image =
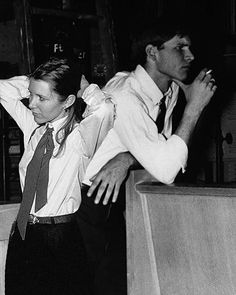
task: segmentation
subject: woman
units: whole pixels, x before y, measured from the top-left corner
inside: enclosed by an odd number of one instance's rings
[[[86,256],[81,236],[74,217],[79,207],[81,199],[80,184],[78,177],[84,147],[79,128],[80,117],[78,103],[76,96],[81,75],[79,74],[76,66],[71,66],[67,60],[53,58],[41,65],[27,78],[23,76],[0,81],[0,90],[1,104],[14,119],[24,134],[24,152],[19,167],[21,186],[23,193],[23,198],[16,222],[12,229],[9,242],[6,264],[6,276],[5,281],[6,295],[30,294],[83,294],[90,294],[89,280]],[[52,135],[47,135],[47,148],[43,147],[43,162],[51,149],[49,164],[42,162],[41,166],[49,167],[49,176],[44,172],[36,176],[37,180],[32,179],[36,169],[31,167],[35,155],[41,143],[41,139],[46,136],[49,129]],[[29,206],[29,187],[38,180],[37,194],[33,193],[32,201]],[[29,95],[29,109],[20,100]],[[46,196],[46,200],[38,199],[38,194]],[[27,205],[31,211],[27,214]]]

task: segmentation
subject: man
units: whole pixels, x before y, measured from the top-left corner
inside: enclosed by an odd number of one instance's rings
[[[139,34],[134,47],[136,55],[139,59],[136,69],[131,72],[119,72],[109,81],[103,90],[111,96],[116,108],[116,117],[114,121],[114,126],[110,130],[88,166],[83,183],[89,186],[84,189],[81,213],[84,212],[83,219],[87,212],[87,223],[97,226],[97,233],[106,227],[108,218],[112,218],[112,211],[115,207],[110,205],[111,192],[114,191],[112,202],[116,201],[121,181],[125,179],[128,168],[137,160],[143,167],[159,181],[166,184],[173,183],[180,170],[185,171],[188,154],[188,149],[193,131],[203,110],[207,105],[216,90],[215,82],[211,74],[207,69],[203,69],[190,85],[183,84],[187,77],[194,57],[190,49],[191,41],[188,35],[179,27],[172,23],[165,23],[157,22],[144,29],[142,34]],[[101,281],[108,282],[120,271],[109,268],[108,253],[106,257],[101,263],[96,278],[96,294],[125,294],[125,284],[118,293],[117,291],[121,285],[118,278],[113,289]],[[172,135],[172,114],[177,101],[178,94],[180,86],[185,94],[186,104],[182,117],[176,130]],[[111,228],[110,237],[114,238],[112,243],[105,244],[109,247],[120,242],[118,235],[114,233],[120,226]],[[156,121],[161,115],[160,110],[164,103],[166,110],[163,127],[157,126]],[[114,265],[115,258],[119,255],[117,251],[109,260]],[[103,209],[99,202],[105,204],[110,203]],[[96,199],[86,197],[86,192],[88,196],[96,195]],[[116,175],[120,175],[120,179],[117,183]],[[96,191],[102,179],[102,186]],[[105,198],[103,194],[106,188]],[[116,216],[116,220],[122,220]],[[99,223],[101,219],[105,223]],[[116,156],[116,160],[112,159]]]

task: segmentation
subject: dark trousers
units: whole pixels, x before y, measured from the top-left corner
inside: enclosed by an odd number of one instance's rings
[[[27,225],[26,237],[24,241],[21,238],[17,226],[9,241],[6,264],[6,272],[5,279],[6,295],[33,295],[37,294],[44,295],[70,295],[74,294],[81,295],[87,295],[91,294],[89,289],[91,284],[88,273],[87,260],[84,245],[76,221],[61,224],[41,224]]]
[[[125,197],[124,190],[122,190],[118,198],[118,202],[114,204],[109,204],[105,206],[101,204],[94,204],[94,199],[97,192],[95,191],[93,196],[87,197],[88,186],[84,186],[82,189],[82,201],[79,209],[77,212],[77,221],[85,243],[90,269],[91,276],[93,277],[94,294],[99,295],[123,295],[127,294],[127,281],[126,258],[126,239],[125,222],[123,214]]]

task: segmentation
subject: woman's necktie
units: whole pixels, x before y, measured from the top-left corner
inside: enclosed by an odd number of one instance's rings
[[[39,142],[36,148],[33,156],[27,167],[24,187],[22,200],[20,208],[18,214],[17,219],[17,223],[19,231],[23,240],[25,239],[26,228],[31,208],[33,203],[34,197],[36,197],[35,204],[35,213],[39,210],[46,204],[47,200],[47,193],[49,173],[49,162],[53,154],[54,146],[52,134],[53,128],[47,128],[45,132]]]

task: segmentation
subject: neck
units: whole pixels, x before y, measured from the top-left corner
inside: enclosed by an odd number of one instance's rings
[[[156,69],[154,70],[147,67],[145,67],[145,69],[149,75],[161,91],[164,93],[168,90],[172,82],[172,80],[167,76],[156,70]]]
[[[162,92],[163,94],[166,93],[170,86],[172,82],[171,80],[161,79],[161,77],[152,77],[153,80],[158,87]]]

